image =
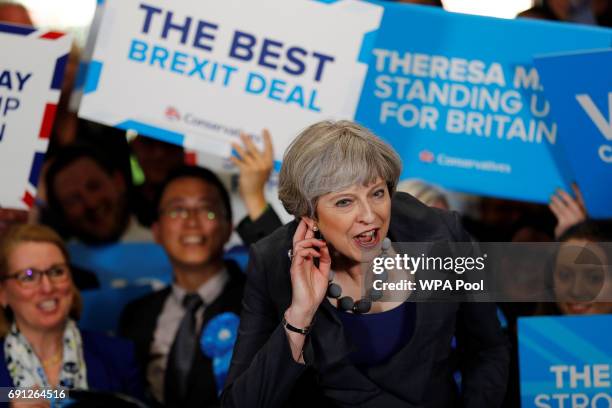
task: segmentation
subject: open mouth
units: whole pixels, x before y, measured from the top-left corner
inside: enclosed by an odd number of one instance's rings
[[[200,235],[188,235],[181,237],[181,241],[180,239],[181,244],[186,245],[200,245],[204,244],[205,240],[204,236]]]
[[[379,241],[379,229],[375,228],[361,233],[355,236],[354,239],[358,246],[365,248],[369,248],[373,247],[377,245]]]
[[[37,304],[37,308],[42,311],[45,312],[49,313],[50,312],[54,312],[58,307],[59,303],[57,299],[48,299]]]

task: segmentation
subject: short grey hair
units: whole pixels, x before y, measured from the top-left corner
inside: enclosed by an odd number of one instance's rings
[[[279,198],[288,212],[297,217],[306,216],[314,217],[317,200],[321,195],[342,190],[358,183],[365,185],[372,182],[379,177],[386,181],[390,194],[394,193],[401,173],[402,165],[399,155],[386,143],[365,128],[351,121],[323,121],[314,124],[303,130],[289,146],[284,155],[279,177]]]

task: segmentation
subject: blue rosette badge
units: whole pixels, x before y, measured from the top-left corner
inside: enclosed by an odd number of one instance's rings
[[[236,341],[239,323],[239,317],[234,313],[230,312],[226,312],[218,315],[209,321],[202,332],[200,340],[200,345],[203,353],[212,360],[213,371],[215,378],[218,395],[222,391],[229,369],[234,345]]]

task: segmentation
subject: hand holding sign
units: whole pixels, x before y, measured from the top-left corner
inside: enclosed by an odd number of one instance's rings
[[[245,203],[250,219],[255,220],[263,213],[266,207],[266,202],[264,194],[264,187],[270,175],[273,165],[273,148],[270,134],[268,130],[263,130],[264,150],[260,151],[246,133],[241,135],[243,146],[236,143],[232,143],[232,147],[237,151],[239,157],[233,156],[229,159],[240,169],[239,184],[239,191],[241,196]]]
[[[583,197],[577,185],[573,183],[572,188],[576,196],[575,200],[570,194],[562,190],[558,190],[556,194],[551,197],[551,201],[549,207],[555,215],[557,219],[557,224],[555,230],[555,238],[558,239],[568,228],[585,220],[587,216]]]
[[[595,219],[612,217],[612,207],[610,203],[612,191],[609,187],[612,182],[612,77],[610,73],[612,65],[612,51],[608,45],[599,50],[559,54],[536,58],[536,64],[544,85],[547,96],[551,101],[552,112],[559,124],[559,145],[565,149],[565,157],[573,174],[572,179],[578,182],[586,199],[589,217]]]

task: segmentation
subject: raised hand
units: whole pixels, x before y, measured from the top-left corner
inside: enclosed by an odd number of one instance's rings
[[[263,130],[264,150],[260,151],[246,134],[241,134],[242,146],[237,143],[232,143],[232,146],[240,157],[231,156],[230,159],[239,169],[240,173],[239,178],[239,191],[251,220],[255,220],[264,212],[267,205],[264,194],[264,188],[273,167],[273,148],[270,134],[268,130]]]
[[[576,224],[585,220],[587,216],[583,198],[581,192],[576,184],[572,184],[572,188],[576,196],[576,199],[563,190],[558,190],[556,194],[551,197],[551,201],[548,206],[557,218],[557,224],[555,230],[555,238],[559,238],[568,228]]]
[[[299,224],[293,237],[292,262],[290,271],[292,284],[292,302],[286,316],[289,322],[295,325],[309,326],[326,293],[331,265],[331,258],[326,242],[314,237],[314,232],[303,219]]]

